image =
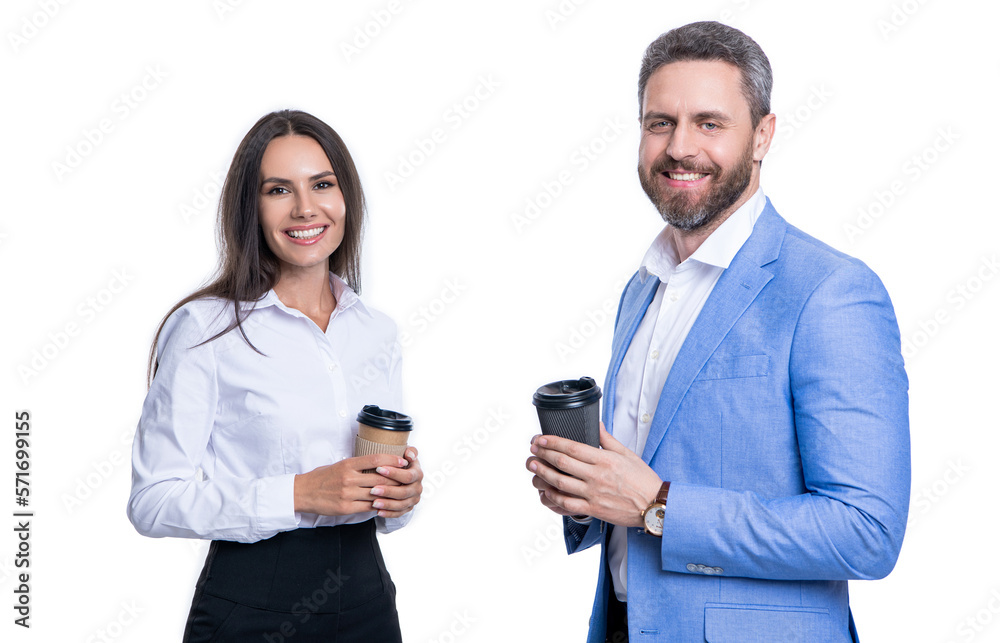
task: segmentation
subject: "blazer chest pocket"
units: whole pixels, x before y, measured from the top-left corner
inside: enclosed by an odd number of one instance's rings
[[[769,355],[725,355],[712,357],[704,366],[696,377],[694,381],[718,380],[748,378],[765,376],[769,374]]]
[[[705,640],[709,643],[745,643],[750,640],[761,643],[787,643],[798,641],[813,643],[850,642],[847,624],[843,626],[843,634],[838,637],[827,609],[791,606],[735,604],[707,603],[705,610]]]

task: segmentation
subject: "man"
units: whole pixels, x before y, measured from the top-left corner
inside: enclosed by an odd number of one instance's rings
[[[865,265],[811,238],[782,219],[759,188],[760,168],[776,129],[770,112],[771,69],[761,48],[742,32],[714,22],[701,22],[666,32],[649,46],[642,63],[639,84],[641,138],[638,171],[642,186],[667,223],[622,294],[605,388],[601,449],[550,436],[535,436],[527,464],[544,505],[563,516],[569,553],[602,543],[602,562],[588,641],[734,641],[817,642],[858,640],[848,602],[847,579],[881,579],[893,569],[903,538],[909,499],[909,452],[907,386],[894,312],[881,282]]]

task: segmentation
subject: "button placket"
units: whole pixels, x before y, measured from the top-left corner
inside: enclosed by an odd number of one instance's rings
[[[349,415],[347,389],[343,371],[333,352],[329,339],[325,333],[320,332],[317,338],[317,344],[321,355],[326,363],[326,367],[332,388],[335,405],[338,429],[346,431],[350,422]]]
[[[684,295],[697,271],[692,265],[687,265],[681,264],[671,276],[665,298],[672,303],[678,302]]]

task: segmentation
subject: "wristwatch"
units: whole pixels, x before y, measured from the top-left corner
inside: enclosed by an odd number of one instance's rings
[[[644,524],[646,533],[658,537],[662,537],[663,533],[663,523],[666,503],[670,485],[670,482],[663,482],[654,500],[641,514]]]

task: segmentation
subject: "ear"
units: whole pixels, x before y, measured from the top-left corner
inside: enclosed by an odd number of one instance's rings
[[[754,132],[753,153],[753,157],[754,161],[761,161],[769,150],[775,131],[776,117],[774,113],[763,116]]]

